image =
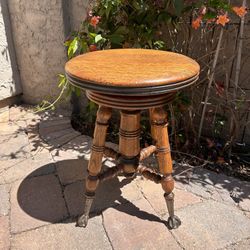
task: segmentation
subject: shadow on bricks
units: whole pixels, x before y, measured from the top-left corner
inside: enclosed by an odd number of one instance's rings
[[[49,164],[45,165],[31,173],[23,180],[19,186],[17,196],[18,203],[21,209],[28,215],[36,219],[52,223],[68,223],[68,218],[75,218],[82,214],[84,205],[85,180],[87,173],[87,165],[88,161],[82,158],[83,159],[66,160],[55,163],[61,167],[57,168],[57,172],[52,174],[46,174],[51,166]],[[97,191],[95,200],[92,206],[90,218],[98,215],[108,208],[112,207],[117,210],[144,220],[159,222],[164,224],[167,223],[154,214],[142,210],[133,204],[133,202],[142,198],[142,195],[137,186],[134,179],[127,179],[121,175],[117,177],[100,184]],[[80,167],[82,174],[78,175]],[[126,204],[126,206],[122,206],[121,204]],[[64,212],[66,209],[67,213]]]
[[[244,201],[250,199],[250,183],[221,173],[217,173],[203,168],[192,169],[189,167],[183,167],[177,165],[174,169],[174,177],[177,182],[181,184],[189,190],[191,186],[195,186],[203,188],[208,190],[212,190],[216,189],[219,192],[225,192],[233,199],[235,203],[240,203]]]

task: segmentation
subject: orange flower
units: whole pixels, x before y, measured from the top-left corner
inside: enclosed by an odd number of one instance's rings
[[[100,20],[100,17],[98,16],[92,16],[90,20],[90,23],[93,27],[97,28],[96,27]]]
[[[243,17],[244,17],[247,12],[247,9],[245,7],[241,6],[242,7],[233,7],[232,9],[238,16],[242,18]]]
[[[226,26],[224,25],[229,22],[229,18],[228,18],[227,14],[223,14],[225,15],[219,15],[217,18],[216,24],[217,22],[217,24],[221,24],[222,26]]]
[[[198,17],[198,18],[192,21],[192,26],[194,29],[198,29],[200,27],[201,21],[201,17]]]

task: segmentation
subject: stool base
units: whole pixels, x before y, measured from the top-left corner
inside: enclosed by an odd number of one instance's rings
[[[86,187],[84,213],[78,218],[77,226],[82,227],[86,227],[87,225],[90,211],[94,198],[96,189],[99,183],[99,182],[113,178],[119,174],[122,174],[127,177],[131,177],[138,173],[142,174],[142,176],[157,183],[161,184],[165,193],[164,195],[169,215],[168,221],[168,229],[176,229],[181,223],[180,219],[174,214],[174,196],[173,192],[174,186],[174,181],[172,177],[172,162],[168,137],[166,113],[163,108],[154,108],[150,110],[151,132],[155,144],[141,150],[139,141],[140,135],[140,111],[121,111],[121,119],[119,141],[119,153],[111,149],[105,147],[105,138],[107,129],[108,121],[111,116],[111,109],[101,106],[98,111],[91,155],[88,167],[89,174],[86,180]],[[155,152],[160,172],[156,172],[140,163],[143,160]],[[105,171],[101,172],[101,164],[103,155],[114,158],[118,163],[116,167],[109,168]]]

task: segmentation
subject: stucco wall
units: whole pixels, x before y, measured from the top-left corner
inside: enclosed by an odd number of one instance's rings
[[[16,49],[17,59],[23,90],[23,100],[28,103],[38,103],[43,99],[57,94],[58,90],[56,87],[58,73],[63,72],[63,67],[65,60],[65,52],[62,44],[64,40],[64,28],[62,24],[63,17],[62,12],[62,4],[61,0],[34,0],[30,1],[22,0],[9,0],[8,2],[13,33],[13,37]]]
[[[34,104],[38,103],[44,99],[51,99],[59,93],[57,86],[57,74],[64,72],[64,65],[67,58],[63,44],[66,37],[72,28],[77,28],[86,14],[86,6],[89,1],[83,0],[74,0],[70,1],[62,0],[46,0],[42,1],[38,0],[29,1],[23,0],[9,0],[8,3],[13,33],[13,37],[15,45],[18,65],[23,89],[23,98],[24,102]]]
[[[71,0],[69,4],[69,11],[71,26],[71,30],[75,30],[79,29],[79,26],[84,19],[85,19],[87,10],[88,8],[88,0]]]
[[[15,96],[21,93],[21,86],[18,72],[16,63],[15,52],[11,35],[11,28],[6,0],[1,0],[0,3],[0,101],[1,101],[9,97]]]
[[[67,59],[63,43],[66,37],[72,29],[77,29],[83,19],[86,15],[86,8],[88,0],[37,0],[28,1],[26,0],[9,0],[8,2],[11,22],[13,31],[13,37],[15,45],[18,65],[23,89],[23,100],[28,103],[36,104],[45,99],[51,99],[59,93],[57,86],[57,74],[64,72],[64,65]]]

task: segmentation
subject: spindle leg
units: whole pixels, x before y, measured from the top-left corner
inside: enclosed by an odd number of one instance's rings
[[[156,153],[158,163],[160,172],[164,175],[164,177],[161,182],[163,189],[165,193],[164,195],[166,202],[169,214],[168,223],[169,228],[173,229],[178,228],[181,223],[180,219],[174,214],[174,195],[173,191],[174,187],[174,181],[172,175],[172,163],[171,154],[168,135],[167,122],[167,115],[166,111],[162,108],[151,108],[150,111],[151,131],[152,137],[155,142],[157,148]]]
[[[91,154],[88,166],[88,176],[86,180],[86,184],[85,201],[84,211],[83,215],[79,217],[77,225],[81,227],[85,227],[87,226],[90,210],[95,196],[95,192],[98,186],[99,182],[98,174],[101,172],[103,154],[105,147],[105,142],[108,125],[108,122],[111,117],[112,109],[102,106],[100,106],[98,110],[97,115],[94,134],[93,143],[91,151]]]

